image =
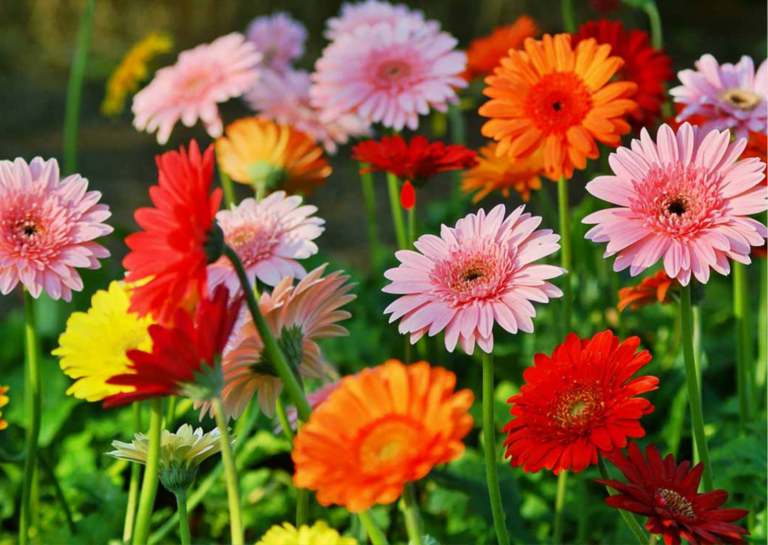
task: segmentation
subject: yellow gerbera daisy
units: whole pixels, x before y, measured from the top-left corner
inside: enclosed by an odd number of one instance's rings
[[[5,395],[9,388],[8,386],[0,386],[0,409],[9,403],[9,397]],[[0,412],[0,430],[6,429],[8,426],[8,422],[2,419],[2,412]]]
[[[331,528],[323,521],[318,521],[311,527],[304,525],[298,529],[290,523],[283,523],[283,525],[276,525],[271,528],[256,545],[308,545],[312,544],[333,545],[358,545],[357,540],[351,537],[343,537],[335,530]]]
[[[109,78],[106,89],[106,95],[101,106],[101,113],[106,116],[114,116],[119,114],[123,111],[127,96],[137,90],[140,83],[148,78],[149,72],[149,64],[156,56],[171,51],[173,44],[172,38],[167,33],[151,33],[131,48],[122,61]]]
[[[462,182],[462,190],[467,194],[477,191],[471,200],[476,203],[493,191],[499,190],[504,197],[508,197],[510,188],[518,192],[526,203],[530,198],[531,190],[537,190],[541,189],[540,175],[543,170],[543,153],[538,151],[527,157],[514,158],[504,154],[499,156],[496,151],[499,144],[492,142],[481,148],[477,158],[479,162],[476,166],[465,172]]]
[[[152,342],[147,330],[154,320],[149,316],[139,318],[137,314],[128,312],[131,286],[113,280],[107,291],[101,289],[93,295],[91,308],[86,312],[75,312],[68,318],[66,331],[59,337],[59,347],[53,351],[53,355],[60,357],[60,365],[64,373],[77,381],[66,391],[68,395],[89,401],[99,401],[110,395],[131,391],[134,387],[110,385],[105,382],[114,375],[130,372],[128,367],[129,361],[125,351],[136,349],[147,352],[151,351]]]

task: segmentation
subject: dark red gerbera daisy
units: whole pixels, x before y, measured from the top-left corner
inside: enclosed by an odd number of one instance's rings
[[[689,471],[690,463],[686,460],[677,465],[671,453],[664,460],[655,446],[651,445],[646,448],[646,458],[635,443],[629,443],[627,458],[617,449],[605,456],[626,476],[627,484],[613,479],[596,481],[620,492],[605,499],[608,505],[648,517],[645,528],[653,534],[662,534],[666,545],[679,545],[682,538],[694,545],[713,545],[719,543],[744,544],[743,535],[750,535],[747,530],[731,523],[747,515],[749,511],[741,509],[721,509],[730,494],[724,490],[716,490],[706,493],[697,493],[704,466],[699,464]]]
[[[204,401],[219,393],[224,382],[219,359],[233,328],[242,302],[242,295],[230,302],[228,289],[222,285],[215,289],[211,298],[204,298],[199,301],[193,314],[181,308],[176,309],[172,328],[157,324],[148,327],[153,344],[151,353],[131,349],[128,353],[130,373],[117,375],[109,379],[107,383],[135,387],[134,391],[112,395],[104,399],[104,407],[120,406],[139,400],[174,395],[180,395],[198,401]]]
[[[135,213],[135,219],[143,231],[126,237],[126,244],[132,251],[123,259],[123,265],[128,272],[127,281],[137,283],[132,296],[130,310],[142,316],[150,313],[161,323],[168,323],[179,306],[191,310],[197,301],[207,293],[206,254],[205,245],[209,238],[221,199],[221,188],[210,192],[214,165],[213,146],[209,147],[202,156],[196,142],[191,141],[188,152],[182,147],[179,152],[171,151],[158,156],[159,182],[150,188],[149,194],[155,208],[140,208]]]
[[[634,29],[628,31],[620,21],[599,20],[587,22],[580,27],[578,32],[574,37],[574,48],[579,41],[592,37],[600,44],[609,44],[611,48],[611,55],[620,56],[624,61],[624,65],[617,73],[618,78],[636,83],[638,87],[633,98],[639,107],[629,114],[629,120],[636,130],[648,126],[652,126],[661,114],[661,107],[664,100],[664,84],[673,79],[672,60],[663,50],[656,50],[650,44],[650,35],[646,32]]]
[[[525,472],[536,472],[544,468],[552,470],[556,474],[564,470],[580,471],[598,462],[598,453],[626,447],[629,439],[646,435],[638,420],[655,409],[649,400],[634,396],[657,389],[658,379],[652,376],[630,378],[652,359],[647,349],[636,353],[640,343],[639,337],[632,337],[621,343],[618,337],[608,330],[595,335],[592,339],[580,339],[574,334],[568,335],[564,343],[556,348],[551,357],[538,353],[534,359],[535,365],[526,369],[520,393],[509,398],[513,419],[503,428],[508,434],[504,444],[512,467],[522,466]]]

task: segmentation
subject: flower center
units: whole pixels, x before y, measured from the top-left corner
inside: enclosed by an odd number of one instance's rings
[[[676,491],[668,489],[658,489],[655,494],[655,500],[657,505],[666,509],[676,516],[687,520],[691,520],[695,519],[695,512],[693,508],[692,503]]]
[[[721,95],[721,99],[729,104],[733,107],[745,111],[753,111],[762,101],[762,97],[759,95],[750,91],[739,89],[728,89]]]
[[[44,233],[42,227],[38,218],[34,217],[31,213],[27,213],[22,216],[8,221],[4,221],[3,223],[10,226],[10,235],[12,243],[17,250],[28,249],[38,243],[40,238]]]
[[[467,268],[462,274],[462,278],[464,282],[469,283],[482,278],[485,273],[483,269],[482,264],[476,264]]]
[[[263,217],[259,223],[250,223],[238,226],[225,234],[226,243],[234,249],[240,257],[246,268],[250,267],[261,261],[270,257],[277,242],[279,233],[277,227],[279,223],[270,217]]]
[[[405,62],[397,60],[382,62],[378,69],[377,76],[381,82],[387,84],[396,84],[401,82],[410,76],[411,72],[411,65]]]
[[[555,133],[565,133],[570,127],[580,124],[592,108],[593,104],[590,91],[579,76],[570,72],[553,72],[542,77],[541,81],[534,85],[529,92],[526,104],[527,112],[541,130],[548,134]]]
[[[570,389],[559,394],[548,416],[562,428],[570,430],[587,427],[593,420],[601,415],[605,404],[602,388],[597,383],[583,384],[575,383]]]
[[[684,196],[680,195],[667,199],[666,203],[663,206],[668,214],[673,215],[680,216],[686,213],[689,206],[687,200]]]
[[[413,453],[414,448],[423,432],[421,424],[405,416],[399,415],[391,415],[372,423],[362,430],[357,440],[357,447],[358,459],[361,470],[366,473],[379,474],[398,466]]]

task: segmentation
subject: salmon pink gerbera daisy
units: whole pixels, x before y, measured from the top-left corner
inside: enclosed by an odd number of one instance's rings
[[[641,130],[641,138],[632,142],[631,149],[621,148],[610,156],[609,162],[614,174],[593,179],[586,187],[591,194],[619,207],[599,211],[586,217],[582,222],[595,225],[585,236],[595,242],[608,242],[605,257],[617,255],[613,268],[616,272],[629,268],[633,277],[662,259],[667,274],[685,286],[693,276],[702,283],[709,281],[710,269],[726,276],[730,271],[729,258],[748,265],[751,246],[761,246],[768,232],[765,225],[749,217],[768,209],[768,188],[760,184],[764,177],[765,164],[755,158],[738,160],[746,145],[745,139],[731,143],[730,131],[704,131],[685,123],[675,133],[667,124],[660,127],[654,143],[646,129]]]
[[[259,17],[255,19],[250,23],[246,32],[247,39],[256,46],[256,50],[262,55],[262,64],[264,68],[280,72],[290,69],[292,62],[301,58],[304,53],[304,45],[307,38],[307,31],[305,26],[291,17],[287,12],[277,12],[271,15]]]
[[[401,4],[392,4],[386,1],[378,0],[366,0],[358,3],[343,3],[339,17],[330,18],[327,22],[327,28],[323,35],[330,40],[335,40],[344,35],[353,33],[357,29],[364,26],[372,26],[383,22],[394,27],[399,21],[406,20],[418,25],[428,24],[435,28],[438,24],[430,22],[426,23],[423,12],[416,10],[411,10],[408,6]]]
[[[58,163],[54,158],[46,161],[38,156],[29,163],[18,157],[15,161],[0,161],[0,292],[8,295],[20,282],[35,299],[44,291],[53,299],[71,301],[72,291],[83,290],[83,282],[76,268],[100,269],[99,258],[109,257],[110,253],[94,240],[112,232],[113,228],[103,223],[111,214],[106,204],[99,204],[101,193],[88,190],[88,180],[76,174],[60,179]]]
[[[657,389],[658,379],[652,376],[631,377],[652,360],[648,350],[637,352],[640,342],[639,337],[631,337],[622,343],[610,330],[596,334],[592,339],[580,339],[576,334],[569,334],[564,343],[554,350],[551,357],[544,354],[536,354],[533,365],[524,371],[525,384],[520,388],[520,393],[509,398],[513,419],[503,428],[508,434],[504,444],[512,467],[522,466],[525,472],[536,472],[545,468],[557,474],[565,470],[579,472],[598,461],[598,454],[626,447],[629,438],[643,437],[646,433],[638,421],[642,417],[655,409],[648,400],[636,396]]]
[[[506,218],[504,205],[499,205],[487,214],[483,210],[459,220],[454,229],[443,225],[440,236],[423,235],[413,244],[418,251],[402,250],[395,254],[401,265],[384,273],[391,282],[382,291],[402,296],[387,307],[384,314],[391,314],[390,322],[402,318],[399,327],[400,334],[409,334],[412,345],[427,332],[431,337],[445,329],[445,347],[451,353],[459,341],[465,353],[472,354],[476,343],[488,354],[493,351],[493,327],[496,322],[509,333],[533,332],[532,318],[537,314],[531,302],[547,303],[550,297],[561,297],[562,291],[547,281],[564,273],[562,268],[534,262],[557,251],[560,237],[549,230],[536,230],[543,219],[525,212],[522,205]]]

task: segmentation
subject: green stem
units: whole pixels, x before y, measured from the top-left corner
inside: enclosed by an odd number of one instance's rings
[[[743,264],[734,261],[733,266],[734,312],[737,341],[736,357],[737,361],[737,383],[740,413],[740,425],[742,433],[745,432],[747,424],[752,420],[750,395],[752,387],[749,378],[749,370],[750,364],[748,314],[749,296],[747,270]]]
[[[618,294],[621,287],[620,282],[620,278],[618,273],[612,271],[610,272],[612,279],[612,291],[614,292],[615,302],[618,303]],[[622,312],[618,312],[618,323],[619,337],[624,340],[626,332]]]
[[[214,397],[212,402],[215,413],[216,422],[220,432],[220,442],[226,483],[227,485],[228,505],[230,518],[232,545],[244,545],[244,533],[242,523],[241,507],[239,487],[237,472],[223,404],[221,397]]]
[[[704,427],[703,413],[701,403],[700,390],[696,374],[696,367],[693,343],[693,326],[691,298],[691,287],[690,283],[682,288],[682,294],[680,302],[680,314],[681,318],[683,351],[686,373],[686,379],[691,416],[691,422],[697,450],[701,461],[704,465],[703,484],[706,493],[714,489],[708,449]]]
[[[463,112],[460,104],[450,104],[447,112],[452,143],[456,145],[466,145],[466,125]],[[462,172],[457,170],[453,172],[454,183],[453,190],[451,194],[452,198],[451,209],[461,216],[462,204],[464,194],[461,188],[462,182]]]
[[[187,495],[186,490],[180,490],[175,492],[179,522],[179,529],[182,545],[191,545],[191,537],[190,533],[187,509]]]
[[[572,0],[561,0],[561,9],[563,24],[565,31],[572,34],[576,32],[576,27],[573,10],[573,4]]]
[[[423,545],[423,527],[416,494],[415,485],[413,482],[407,482],[403,495],[404,511],[407,532],[409,537],[409,545]]]
[[[137,463],[132,463],[131,468],[129,489],[122,543],[130,543],[133,535],[140,484],[142,465]],[[134,432],[142,432],[141,405],[139,402],[133,402]]]
[[[639,524],[632,514],[620,508],[619,512],[640,545],[646,545],[648,542],[648,538]],[[611,477],[605,462],[602,456],[599,456],[598,465],[602,479],[607,480],[611,480]],[[610,487],[606,486],[608,493],[612,496],[617,494],[617,491]]]
[[[753,398],[756,402],[765,401],[765,394],[762,393],[765,386],[766,378],[766,374],[768,374],[768,335],[760,334],[758,337],[758,359],[755,370],[755,377]],[[760,263],[760,297],[758,306],[759,310],[758,317],[758,331],[763,332],[768,331],[768,259],[762,259]],[[759,414],[763,407],[758,405],[756,413]]]
[[[497,470],[495,442],[494,395],[494,370],[493,355],[483,352],[482,356],[483,366],[483,405],[482,409],[483,419],[483,433],[486,474],[494,525],[499,545],[509,545],[510,541],[505,523],[505,517],[501,497]]]
[[[175,413],[177,401],[177,396],[169,396],[167,409],[165,418],[163,422],[163,429],[169,429],[172,427],[175,420]]]
[[[652,46],[656,49],[661,49],[663,46],[663,39],[661,19],[657,6],[654,0],[645,0],[644,9],[649,19]]]
[[[563,515],[565,503],[565,497],[567,489],[568,475],[568,471],[561,471],[558,476],[556,500],[555,501],[555,512],[553,536],[553,543],[557,545],[564,542],[562,540],[563,530]]]
[[[357,514],[366,531],[370,538],[371,543],[374,545],[389,545],[387,538],[372,518],[370,511],[365,511]]]
[[[696,378],[699,391],[699,395],[701,395],[702,374],[701,365],[702,360],[701,359],[701,310],[699,305],[692,305],[693,336],[694,350],[694,358],[696,374]],[[695,436],[693,439],[693,457],[692,461],[694,465],[698,464],[700,462],[699,453],[697,446]]]
[[[379,274],[380,270],[380,259],[382,254],[379,242],[378,222],[377,218],[375,190],[372,171],[360,174],[362,189],[366,210],[371,267],[375,274]],[[364,163],[360,163],[360,171],[367,168],[371,165]]]
[[[388,187],[392,217],[395,231],[397,244],[399,249],[406,249],[406,232],[402,208],[399,197],[400,183],[397,177],[393,174],[388,172],[387,177]]]
[[[559,221],[562,247],[561,252],[561,266],[568,271],[565,276],[563,286],[563,321],[565,325],[566,334],[570,333],[571,326],[572,286],[573,269],[572,262],[571,232],[570,221],[568,189],[568,180],[563,176],[558,183],[558,203]]]
[[[276,412],[279,420],[282,427],[283,433],[288,441],[292,444],[293,443],[294,435],[287,416],[284,405],[280,396],[277,397],[276,404]]]
[[[158,485],[160,445],[163,415],[163,402],[162,398],[151,399],[150,412],[150,424],[148,436],[149,444],[145,470],[140,495],[137,519],[133,539],[133,545],[145,545],[148,541],[152,514]]]
[[[41,423],[41,377],[34,307],[34,299],[25,288],[24,293],[25,321],[25,348],[27,367],[25,375],[27,383],[25,389],[26,423],[26,457],[24,463],[24,475],[19,535],[19,542],[23,545],[29,544],[29,531],[35,518],[32,508],[33,483],[36,470],[37,452]]]
[[[64,142],[64,150],[63,173],[67,175],[74,174],[76,167],[77,139],[83,82],[92,33],[95,4],[95,0],[88,0],[81,16],[76,45],[69,76],[67,91],[63,136]]]
[[[297,497],[296,520],[296,526],[299,527],[308,524],[309,512],[309,502],[310,494],[308,489],[297,488]]]
[[[223,196],[224,204],[226,209],[230,209],[232,205],[236,203],[236,199],[232,180],[226,173],[220,165],[218,165],[219,174],[222,190],[223,188]]]

